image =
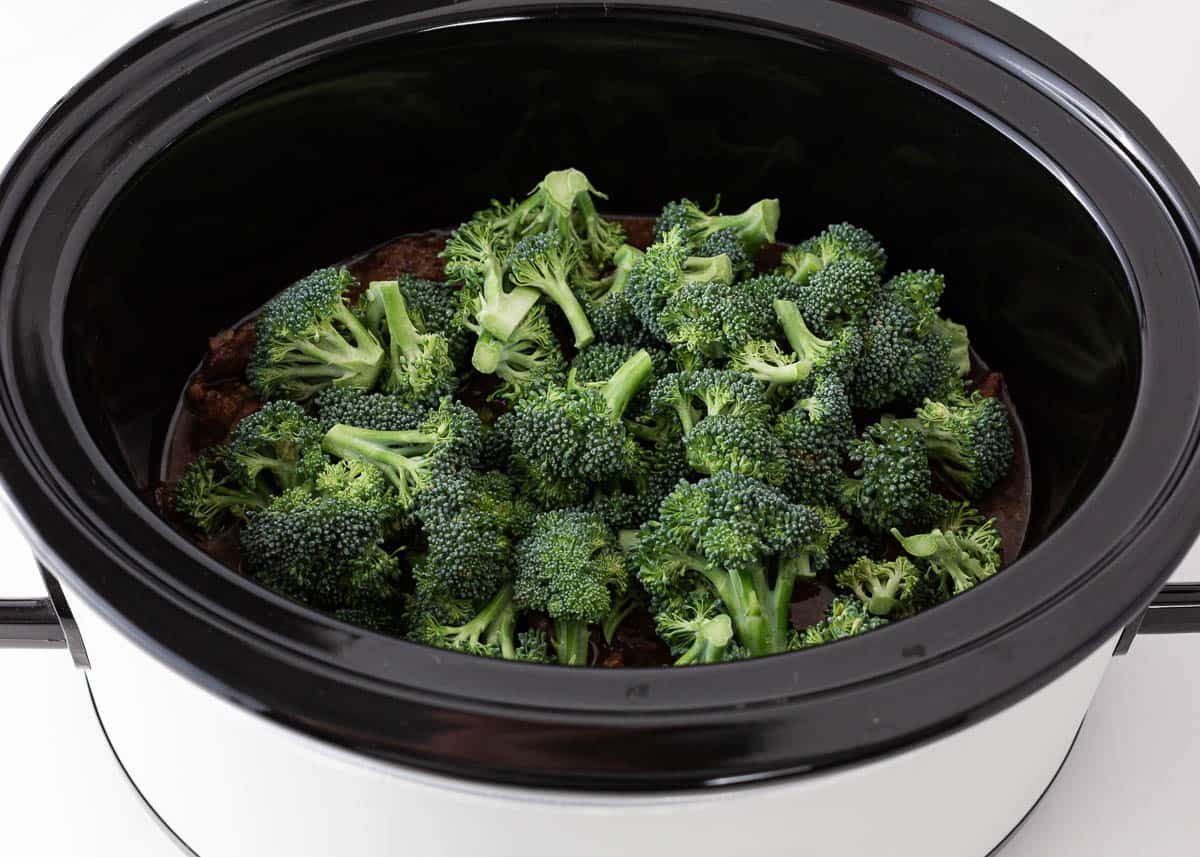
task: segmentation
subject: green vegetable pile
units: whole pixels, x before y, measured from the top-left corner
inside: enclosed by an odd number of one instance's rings
[[[972,506],[1010,469],[1014,446],[1004,406],[970,389],[967,331],[939,314],[944,278],[931,269],[888,274],[886,251],[868,231],[840,223],[787,250],[776,270],[758,274],[760,251],[776,241],[780,202],[767,198],[738,213],[721,214],[684,199],[664,206],[648,249],[631,247],[622,226],[597,214],[598,192],[578,169],[551,172],[524,200],[492,204],[455,230],[443,250],[449,284],[406,278],[361,286],[346,270],[321,269],[284,290],[262,309],[248,380],[266,404],[187,469],[175,490],[175,509],[202,532],[239,526],[244,571],[274,590],[353,623],[443,648],[504,659],[586,665],[629,616],[651,612],[658,633],[681,666],[759,656],[827,643],[879,627],[946,600],[994,574],[1002,562],[997,529]],[[822,575],[840,591],[822,622],[794,628],[788,610],[796,585]]]

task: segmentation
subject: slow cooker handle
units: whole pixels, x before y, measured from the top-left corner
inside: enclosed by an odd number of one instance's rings
[[[55,577],[39,564],[49,597],[20,599],[0,599],[0,649],[44,649],[65,648],[69,650],[77,667],[86,668],[90,666],[79,630],[60,585]]]
[[[1127,626],[1117,646],[1115,654],[1125,654],[1131,647],[1134,637],[1140,634],[1159,634],[1200,633],[1200,583],[1168,584],[1142,613]]]

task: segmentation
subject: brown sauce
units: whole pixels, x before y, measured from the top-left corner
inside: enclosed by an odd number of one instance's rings
[[[210,337],[208,351],[186,386],[167,436],[160,476],[166,489],[159,492],[160,506],[167,518],[175,518],[169,502],[169,487],[206,448],[225,439],[235,423],[262,405],[245,381],[245,370],[255,345],[253,318]],[[998,397],[1005,404],[1013,430],[1015,450],[1014,462],[1008,473],[978,505],[982,513],[996,518],[1005,566],[1019,556],[1027,531],[1031,497],[1030,467],[1024,430],[1000,373],[991,372],[972,350],[972,382],[984,395]],[[445,281],[443,261],[437,258],[448,233],[444,229],[403,236],[342,262],[364,287],[372,281],[394,279],[404,272],[435,281]],[[652,615],[642,608],[631,613],[616,630],[610,645],[598,630],[592,634],[593,663],[604,667],[669,665],[672,660],[668,648],[656,637]],[[822,575],[817,581],[798,583],[790,610],[792,622],[799,628],[820,621],[835,594],[830,576]],[[210,537],[188,531],[194,542],[217,560],[240,572],[237,526]],[[615,217],[627,230],[629,243],[644,249],[653,241],[653,217]],[[756,264],[760,272],[776,268],[786,245],[776,244],[762,249]],[[486,377],[460,391],[462,399],[475,407],[483,404],[489,391]],[[530,625],[550,631],[550,621],[535,615],[529,619]]]

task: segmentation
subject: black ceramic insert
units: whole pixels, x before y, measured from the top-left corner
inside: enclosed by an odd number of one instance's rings
[[[378,757],[475,778],[571,787],[638,789],[716,785],[800,772],[885,752],[969,723],[1047,682],[1111,636],[1150,600],[1197,532],[1195,454],[1200,347],[1195,214],[1200,191],[1162,139],[1118,93],[1064,49],[996,7],[976,2],[823,2],[313,3],[260,0],[195,7],[149,33],[72,94],[33,137],[0,186],[0,472],[50,564],[135,639],[212,689],[282,722]],[[947,314],[969,325],[978,352],[1005,374],[1030,438],[1035,494],[1028,555],[989,583],[919,617],[835,646],[739,664],[681,670],[576,670],[493,662],[432,650],[351,628],[259,589],[201,553],[155,515],[152,495],[170,410],[207,337],[307,271],[404,232],[452,224],[499,192],[521,195],[550,167],[580,166],[624,213],[650,213],[666,198],[721,193],[730,209],[770,193],[784,200],[783,240],[798,240],[841,218],[868,226],[892,252],[892,268],[933,264],[948,276]]]

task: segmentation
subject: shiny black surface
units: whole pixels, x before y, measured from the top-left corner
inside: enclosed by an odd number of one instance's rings
[[[215,691],[279,721],[376,756],[470,777],[556,786],[629,789],[714,785],[806,771],[886,752],[981,718],[1047,682],[1105,642],[1145,606],[1190,545],[1199,525],[1195,458],[1200,360],[1195,181],[1141,114],[1067,51],[999,9],[982,2],[848,2],[340,3],[256,1],[194,7],[153,30],[91,78],[50,116],[11,167],[0,190],[0,470],[46,562],[144,646]],[[155,515],[149,496],[168,411],[205,338],[299,274],[403,231],[452,222],[496,192],[523,193],[546,167],[578,164],[625,210],[649,210],[667,196],[723,191],[730,206],[770,192],[784,198],[783,238],[800,239],[830,219],[852,219],[875,230],[893,253],[895,265],[936,265],[949,275],[948,313],[970,325],[981,354],[1005,373],[1030,435],[1035,483],[1032,550],[1010,570],[949,604],[871,635],[826,648],[738,664],[682,670],[573,671],[471,659],[361,632],[261,591],[198,552]]]
[[[46,598],[29,599],[0,599],[0,648],[62,648],[66,646],[65,637],[50,599]]]

